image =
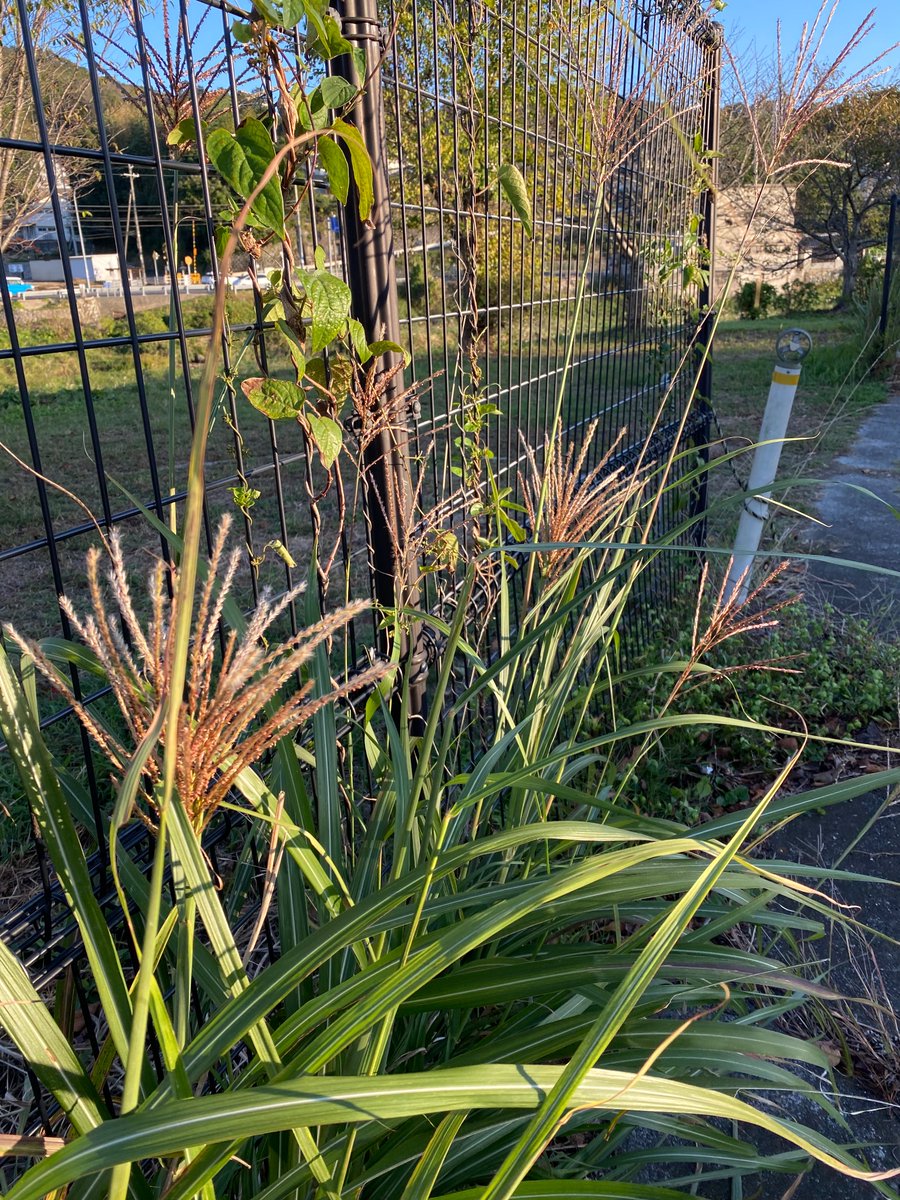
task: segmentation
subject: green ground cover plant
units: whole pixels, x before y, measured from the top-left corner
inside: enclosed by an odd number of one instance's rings
[[[747,805],[776,770],[786,748],[795,746],[805,730],[822,739],[890,740],[900,724],[900,647],[862,617],[840,613],[827,602],[803,599],[801,575],[782,575],[777,591],[787,602],[774,621],[719,645],[704,660],[706,673],[697,675],[678,702],[679,712],[698,707],[768,726],[781,726],[793,731],[760,739],[737,726],[724,726],[702,732],[675,731],[659,739],[639,775],[629,777],[628,800],[641,812],[692,824]],[[668,655],[682,662],[691,654],[692,629],[698,598],[694,580],[681,589],[677,602],[661,616],[655,641],[640,658],[646,666]],[[790,786],[797,788],[814,778],[825,780],[871,768],[870,756],[847,745],[824,742],[808,747],[802,771],[796,772]],[[620,708],[643,719],[652,719],[666,699],[639,680],[630,683],[616,700]],[[702,623],[708,620],[712,600],[706,594],[700,601]]]

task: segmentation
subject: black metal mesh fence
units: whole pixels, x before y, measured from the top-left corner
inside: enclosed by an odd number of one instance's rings
[[[478,530],[475,475],[488,463],[499,490],[516,503],[532,454],[539,465],[549,436],[572,447],[586,473],[611,449],[612,463],[629,467],[707,439],[705,408],[691,403],[692,363],[700,337],[711,199],[702,167],[712,146],[718,86],[715,30],[689,5],[644,0],[623,7],[582,2],[414,0],[380,10],[348,5],[357,38],[375,40],[383,52],[384,129],[400,334],[412,358],[405,374],[418,550],[431,557],[452,543],[471,550]],[[273,114],[272,95],[232,40],[228,6],[169,0],[154,12],[126,3],[38,17],[24,0],[3,16],[0,103],[6,122],[0,138],[0,292],[6,329],[0,332],[0,439],[4,444],[0,514],[1,617],[35,639],[72,633],[59,594],[85,608],[84,554],[101,531],[119,530],[137,579],[173,544],[160,528],[178,531],[200,365],[209,330],[223,189],[200,154],[167,143],[167,133],[186,117],[229,125],[248,113]],[[206,537],[229,511],[247,548],[236,592],[248,610],[265,587],[280,592],[306,577],[317,541],[326,602],[369,593],[372,553],[353,478],[326,484],[297,425],[270,422],[242,400],[240,379],[287,365],[243,259],[235,267],[207,472]],[[9,815],[0,828],[3,888],[16,901],[0,932],[41,983],[70,978],[76,1005],[87,1006],[77,936],[36,842],[11,764],[0,757],[0,792]],[[66,771],[100,895],[113,902],[106,866],[107,774],[69,708],[36,688],[47,741]],[[352,281],[355,249],[343,213],[314,174],[293,218],[297,259],[308,264],[319,247],[329,267]],[[645,635],[648,605],[674,587],[679,560],[668,554],[646,582],[633,622],[636,640]],[[507,164],[519,171],[530,199],[533,231],[514,214],[497,176]],[[450,568],[424,575],[424,603],[438,611],[453,599],[456,576]],[[71,668],[72,689],[102,712],[108,702],[102,682]],[[658,512],[659,529],[676,528],[693,500],[672,490]],[[346,652],[351,663],[375,634],[371,620],[350,628]],[[292,34],[287,46],[303,61],[303,38]],[[510,539],[523,517],[509,508]],[[282,266],[262,255],[258,274]],[[224,821],[210,848],[233,832]]]
[[[392,36],[386,64],[387,128],[403,337],[412,355],[411,377],[420,386],[421,413],[415,428],[421,510],[440,514],[462,541],[471,533],[466,455],[487,451],[500,489],[509,487],[516,498],[533,449],[539,463],[550,435],[579,450],[587,434],[591,441],[581,467],[586,473],[611,446],[626,461],[654,430],[679,438],[694,372],[679,370],[695,345],[702,288],[687,286],[674,263],[691,259],[692,220],[702,221],[708,196],[698,184],[696,145],[708,146],[716,66],[714,31],[704,22],[672,21],[672,6],[647,4],[621,11],[566,0],[547,8],[519,0],[508,5],[411,3],[390,9]],[[495,181],[497,167],[511,162],[521,170],[533,206],[534,237],[529,237]]]

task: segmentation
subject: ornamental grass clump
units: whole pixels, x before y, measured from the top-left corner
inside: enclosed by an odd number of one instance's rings
[[[594,446],[599,421],[593,421],[579,443],[574,439],[561,439],[563,444],[548,456],[542,470],[533,448],[525,444],[525,453],[529,469],[527,479],[519,475],[524,505],[535,541],[560,544],[558,548],[539,553],[537,557],[542,570],[550,580],[558,578],[584,542],[597,539],[608,521],[642,491],[646,481],[641,471],[627,475],[625,466],[611,468],[610,463],[626,432],[623,428],[610,447],[590,469],[585,470],[585,464]],[[556,436],[544,439],[549,447],[561,440],[558,426]]]
[[[445,638],[421,734],[410,737],[407,688],[390,700],[375,687],[357,718],[327,678],[326,622],[314,625],[313,686],[298,706],[314,705],[303,746],[282,735],[268,758],[239,771],[224,805],[240,823],[235,869],[217,876],[179,794],[190,786],[177,774],[169,807],[152,811],[156,856],[149,879],[112,824],[125,925],[117,935],[95,898],[68,802],[79,788],[51,759],[7,656],[0,649],[0,721],[88,954],[92,992],[109,1039],[89,1072],[24,969],[0,943],[0,1021],[49,1097],[47,1140],[23,1140],[18,1151],[38,1160],[11,1186],[9,1200],[38,1200],[69,1185],[123,1197],[148,1187],[170,1200],[316,1199],[546,1196],[548,1175],[559,1197],[661,1195],[632,1176],[668,1145],[668,1197],[697,1182],[696,1161],[735,1181],[773,1166],[747,1137],[722,1138],[720,1120],[766,1129],[787,1141],[774,1169],[796,1174],[811,1156],[854,1178],[886,1179],[819,1133],[779,1119],[771,1100],[789,1089],[831,1116],[827,1051],[772,1027],[787,1008],[835,994],[791,950],[799,937],[823,935],[832,919],[853,923],[818,890],[822,871],[752,857],[759,826],[900,781],[897,769],[784,798],[778,793],[800,752],[788,756],[755,807],[694,828],[641,815],[592,782],[598,762],[611,769],[621,753],[634,749],[637,768],[647,737],[717,725],[717,713],[672,713],[641,722],[615,710],[602,728],[585,728],[599,696],[624,684],[615,652],[631,583],[622,568],[638,541],[634,497],[608,520],[594,550],[602,565],[578,588],[583,556],[536,582],[533,602],[496,658],[480,657],[466,642],[466,617],[477,571],[469,567],[449,626],[422,614]],[[200,590],[183,700],[204,726],[222,670],[249,690],[253,667],[279,653],[258,643],[277,605],[268,606],[209,663],[208,635],[219,595],[207,581]],[[116,808],[124,820],[136,781],[161,744],[156,721],[139,745],[116,740],[125,757]],[[759,621],[749,610],[719,607],[710,631],[695,630],[694,651]],[[99,631],[96,611],[80,625],[112,662],[140,671],[141,651]],[[271,904],[274,952],[248,953],[242,912],[253,922],[252,947]],[[261,860],[271,864],[260,909],[247,902],[246,879]],[[145,1054],[150,1031],[164,1052],[158,1074]],[[499,614],[509,610],[511,579],[501,570]],[[635,1151],[630,1135],[661,1143],[647,1156]],[[670,663],[645,670],[648,683],[673,674]],[[794,1062],[821,1073],[816,1087],[790,1067]],[[142,956],[136,981],[123,968],[136,949]],[[218,560],[223,583],[230,572],[222,536]],[[741,720],[748,734],[766,736],[775,730]],[[153,621],[142,632],[155,664]],[[469,686],[456,682],[461,662],[467,663]]]

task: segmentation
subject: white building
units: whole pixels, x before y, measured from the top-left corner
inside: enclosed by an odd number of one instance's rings
[[[89,286],[118,285],[122,282],[121,270],[118,255],[114,253],[75,255],[70,256],[70,264],[73,277],[76,282],[86,282]],[[33,260],[24,264],[24,277],[34,282],[63,283],[65,279],[62,261],[59,257]]]
[[[17,237],[23,242],[32,243],[38,251],[50,252],[62,242],[75,252],[76,246],[76,217],[73,200],[73,194],[65,173],[58,170],[57,187],[62,220],[62,228],[59,232],[56,226],[53,208],[49,195],[41,207],[34,212],[20,228]]]

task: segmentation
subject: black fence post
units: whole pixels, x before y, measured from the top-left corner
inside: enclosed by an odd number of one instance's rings
[[[694,437],[702,464],[708,464],[711,428],[713,373],[711,346],[715,325],[715,313],[712,307],[715,285],[716,248],[715,243],[717,168],[717,159],[712,157],[719,147],[719,118],[724,30],[718,23],[708,22],[701,33],[704,94],[702,116],[702,143],[705,152],[710,155],[705,164],[706,185],[701,201],[702,231],[708,252],[707,281],[699,291],[700,324],[698,341],[702,362],[697,383],[697,397],[705,418],[700,421]],[[707,474],[705,469],[698,478],[692,499],[692,515],[701,515],[706,509],[708,486]],[[695,544],[702,544],[705,534],[705,517],[692,531]]]
[[[344,38],[365,51],[366,75],[362,97],[348,118],[359,130],[372,160],[374,200],[369,220],[363,223],[352,201],[343,211],[348,270],[355,318],[362,324],[369,340],[400,341],[400,329],[394,236],[392,223],[381,69],[382,59],[382,32],[376,0],[343,0],[339,7]],[[395,353],[380,358],[374,384],[378,395],[375,434],[364,453],[364,476],[371,571],[376,602],[388,609],[417,605],[417,565],[410,540],[414,516],[408,428],[409,416],[401,358]],[[419,714],[423,703],[424,665],[418,652],[418,628],[414,626],[406,636],[401,655],[410,665],[410,695],[412,716]],[[353,62],[344,58],[339,69],[349,78],[356,76]]]
[[[886,254],[879,331],[882,339],[887,331],[893,275],[893,261],[896,232],[898,197],[896,193],[891,196],[886,248]]]

